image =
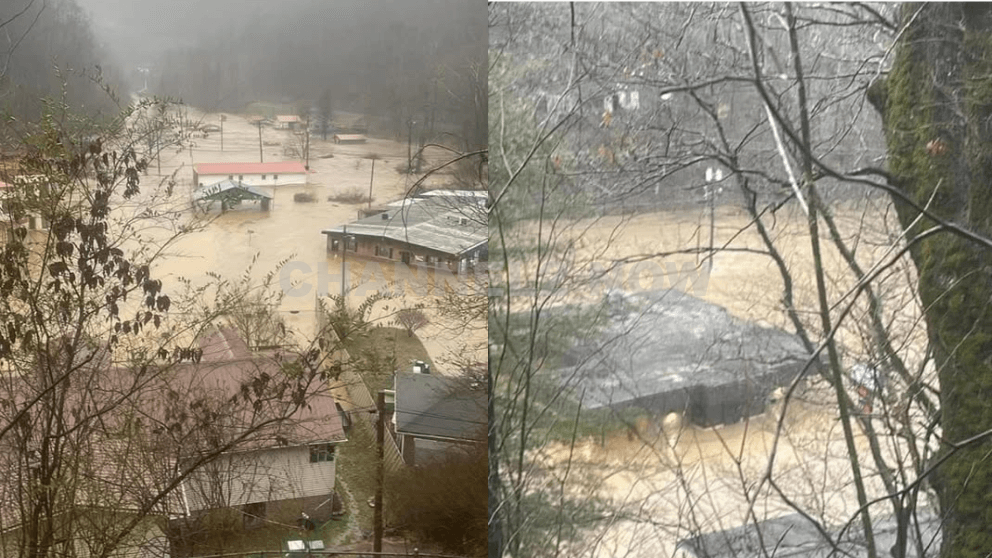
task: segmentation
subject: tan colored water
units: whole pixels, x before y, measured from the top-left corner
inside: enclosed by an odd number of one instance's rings
[[[318,284],[318,270],[323,265],[332,278],[327,290],[338,293],[341,283],[333,277],[340,273],[341,259],[326,254],[326,238],[320,231],[355,219],[360,206],[326,201],[329,194],[354,190],[369,192],[371,168],[370,154],[378,154],[372,188],[373,204],[401,199],[414,179],[397,172],[396,167],[406,163],[407,144],[370,137],[366,144],[336,145],[312,134],[309,183],[305,186],[280,186],[273,189],[275,197],[270,211],[262,211],[258,205],[248,202],[221,215],[216,205],[205,227],[180,239],[154,269],[167,288],[176,287],[181,276],[201,285],[210,271],[233,279],[240,276],[257,256],[252,275],[259,280],[286,258],[300,262],[311,272],[294,272],[291,279],[311,285],[309,295],[297,297],[286,296],[280,309],[288,325],[306,335],[311,335],[315,328],[314,297]],[[176,196],[181,205],[188,206],[192,189],[192,164],[210,162],[257,162],[259,158],[258,128],[249,123],[244,116],[229,114],[224,124],[223,152],[219,133],[212,133],[206,138],[195,138],[192,149],[162,151],[160,174],[155,160],[141,183],[151,184],[176,172]],[[483,358],[484,330],[451,332],[440,318],[432,315],[432,324],[417,332],[433,360],[442,362],[465,354],[465,346],[471,347],[478,359]],[[264,162],[295,160],[283,155],[283,146],[297,141],[291,132],[262,127]],[[388,310],[380,309],[376,317],[388,322],[390,313],[399,307],[429,301],[408,290],[404,300],[387,302]],[[359,284],[364,264],[359,258],[349,258],[350,285]],[[451,187],[451,176],[442,173],[430,178],[426,184],[430,187]],[[189,119],[220,125],[218,114],[202,114],[190,109]],[[295,203],[293,195],[305,191],[316,196],[316,203]],[[438,163],[445,154],[437,150],[427,150],[428,163]],[[364,294],[360,292],[349,296],[349,305],[357,305]],[[161,238],[166,231],[149,231],[151,235]],[[184,219],[193,219],[193,211],[186,209]],[[320,158],[332,152],[334,158]]]
[[[676,541],[691,534],[734,527],[745,523],[750,505],[760,520],[792,512],[762,481],[767,470],[781,406],[777,405],[746,422],[709,429],[690,427],[679,430],[677,417],[661,421],[642,420],[635,434],[580,440],[573,450],[562,443],[535,450],[534,458],[546,468],[546,489],[557,495],[557,483],[572,455],[568,492],[574,496],[593,495],[609,499],[621,513],[593,530],[574,555],[594,557],[638,557],[673,556]],[[771,477],[803,510],[829,525],[845,520],[858,508],[839,420],[829,392],[818,391],[789,406]],[[742,212],[728,208],[716,211],[716,245],[731,248],[716,255],[706,288],[689,290],[699,297],[724,307],[740,318],[792,329],[782,310],[782,278],[769,256],[750,251],[764,249],[756,232]],[[574,255],[578,266],[708,246],[708,216],[703,212],[684,211],[641,215],[630,218],[612,217],[567,224],[562,238],[579,240]],[[810,241],[803,213],[783,210],[770,231],[794,275],[796,306],[816,334],[815,294]],[[912,267],[905,262],[887,277],[880,294],[886,306],[886,319],[895,333],[895,343],[910,361],[925,348],[925,330],[918,324],[919,312],[912,290]],[[888,254],[885,229],[884,208],[866,213],[843,206],[837,212],[838,225],[852,247],[854,235],[861,235],[856,245],[857,259],[866,271]],[[657,259],[661,266],[641,266],[647,270],[636,279],[629,264],[611,285],[599,283],[581,292],[560,293],[559,302],[581,299],[596,300],[607,286],[631,290],[672,287],[673,274],[663,264],[707,266],[693,254],[676,254]],[[837,251],[826,243],[826,230],[822,230],[830,301],[836,301],[856,282]],[[863,349],[863,326],[852,320],[839,334],[846,363],[850,364]],[[864,468],[870,460],[866,439],[858,432],[858,450]],[[869,470],[867,483],[870,494],[882,493],[881,480]],[[891,460],[896,453],[890,444],[882,450]]]

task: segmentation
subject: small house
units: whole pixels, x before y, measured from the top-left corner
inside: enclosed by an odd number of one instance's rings
[[[350,223],[322,230],[327,239],[327,253],[340,254],[345,250],[365,258],[400,262],[407,265],[443,269],[456,273],[469,272],[481,262],[488,261],[488,221],[484,212],[489,193],[482,191],[459,191],[446,190],[425,192],[415,197],[407,198],[384,205],[379,212]]]
[[[299,116],[295,115],[276,115],[276,128],[279,129],[295,131],[299,127],[301,126],[301,121]]]
[[[488,421],[486,387],[472,378],[442,376],[414,372],[410,373],[397,373],[394,382],[395,401],[393,422],[398,443],[404,461],[407,465],[422,466],[441,459],[447,454],[469,445],[486,443]]]
[[[731,424],[764,411],[770,396],[774,390],[816,369],[813,365],[806,366],[811,357],[797,336],[786,331],[735,318],[722,308],[677,289],[630,293],[611,292],[606,295],[603,309],[593,311],[604,324],[583,328],[586,338],[569,340],[560,359],[560,375],[563,384],[577,391],[585,389],[582,405],[588,410],[637,408],[661,417],[672,412],[683,414],[688,421],[701,426]],[[556,323],[576,323],[584,309],[576,307],[563,307],[547,314],[549,328]]]
[[[220,202],[222,212],[239,204],[244,201],[260,202],[262,211],[266,211],[270,209],[273,196],[270,192],[243,182],[236,182],[232,180],[226,180],[209,186],[198,187],[194,192],[194,200],[198,203],[210,207],[215,202]]]
[[[194,187],[199,188],[210,186],[227,180],[257,186],[303,185],[307,183],[307,171],[303,164],[295,161],[286,161],[282,162],[258,163],[200,163],[193,166],[193,179]]]
[[[793,514],[747,523],[740,526],[684,538],[678,542],[676,555],[680,558],[762,558],[767,556],[825,558],[831,556],[868,557],[866,539],[857,521],[849,527],[816,525],[806,514]],[[917,551],[917,542],[924,548],[924,556],[938,555],[941,541],[941,518],[928,509],[921,509],[915,518],[906,518],[912,525],[902,533],[906,536],[906,552],[902,555],[908,558],[922,558]],[[897,518],[891,517],[873,518],[873,538],[877,549],[895,549],[900,531]],[[830,540],[825,539],[824,534],[829,535]]]
[[[234,508],[243,512],[246,527],[260,526],[268,520],[293,521],[304,513],[314,517],[331,512],[336,476],[337,446],[346,440],[342,419],[335,401],[328,393],[313,397],[288,421],[277,424],[271,434],[236,452],[227,453],[194,474],[182,487],[182,497],[191,514],[196,515],[209,509]],[[246,368],[274,377],[281,375],[287,356],[271,351],[253,351],[233,329],[221,328],[199,342],[204,354],[199,364],[186,366],[177,377],[177,381],[188,383],[201,392],[215,394],[220,401],[235,396]]]
[[[365,136],[360,134],[334,134],[333,138],[334,144],[357,144],[366,143],[367,140]]]

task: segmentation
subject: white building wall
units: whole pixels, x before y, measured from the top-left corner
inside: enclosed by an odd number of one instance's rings
[[[302,185],[307,183],[307,175],[304,173],[291,173],[287,174],[225,174],[221,175],[217,174],[198,174],[198,186],[209,186],[230,179],[237,181],[239,180],[245,183],[256,186],[272,186],[295,185]]]
[[[215,508],[240,506],[245,504],[326,495],[332,492],[335,484],[336,460],[311,463],[309,446],[294,446],[225,455],[196,474],[185,485],[185,494],[190,511]]]

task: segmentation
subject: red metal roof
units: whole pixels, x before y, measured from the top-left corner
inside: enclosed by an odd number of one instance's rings
[[[194,165],[195,172],[200,175],[221,175],[244,174],[292,174],[294,173],[305,174],[306,170],[303,164],[295,161],[288,161],[284,162],[258,163],[202,163]]]

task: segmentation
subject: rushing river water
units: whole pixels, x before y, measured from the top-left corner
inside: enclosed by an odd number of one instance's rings
[[[588,526],[579,542],[562,554],[590,558],[677,556],[676,543],[695,534],[717,531],[794,512],[765,480],[770,477],[802,509],[829,527],[845,522],[858,508],[850,467],[833,394],[821,383],[790,405],[775,445],[782,403],[773,404],[763,413],[742,422],[710,428],[684,426],[676,416],[639,419],[634,430],[577,439],[575,443],[535,443],[530,455],[536,469],[531,490],[545,492],[551,499],[570,496],[580,501],[604,500],[605,519]],[[682,288],[741,319],[791,330],[782,307],[782,279],[747,217],[729,206],[715,212],[715,245],[731,248],[716,254],[711,267],[691,254],[694,248],[709,244],[702,212],[674,211],[623,217],[610,215],[576,222],[556,222],[561,245],[574,240],[574,259],[561,264],[562,270],[605,270],[610,262],[633,260],[635,264],[616,266],[585,289],[560,290],[553,299],[556,303],[601,302],[608,289],[636,292],[665,288]],[[916,366],[926,350],[926,337],[910,280],[914,273],[910,262],[904,260],[896,272],[877,283],[884,296],[885,320],[904,357]],[[816,307],[810,241],[804,213],[783,210],[768,228],[792,273],[795,298],[803,311]],[[864,270],[891,255],[892,242],[879,219],[867,219],[858,206],[839,206],[834,216],[844,238],[857,238],[857,255]],[[839,300],[855,279],[838,253],[825,242],[824,259],[831,300]],[[863,431],[855,425],[853,437],[870,497],[885,494]],[[838,335],[847,365],[865,353],[856,320],[852,317]],[[879,451],[889,463],[906,463],[907,448],[898,436],[881,436]],[[892,510],[885,503],[871,508],[877,518]],[[541,270],[552,277],[559,270],[552,265]],[[522,279],[535,270],[520,265]],[[641,262],[644,254],[659,254],[653,261]],[[886,432],[880,421],[874,421],[876,431]],[[775,449],[774,468],[767,467]]]

